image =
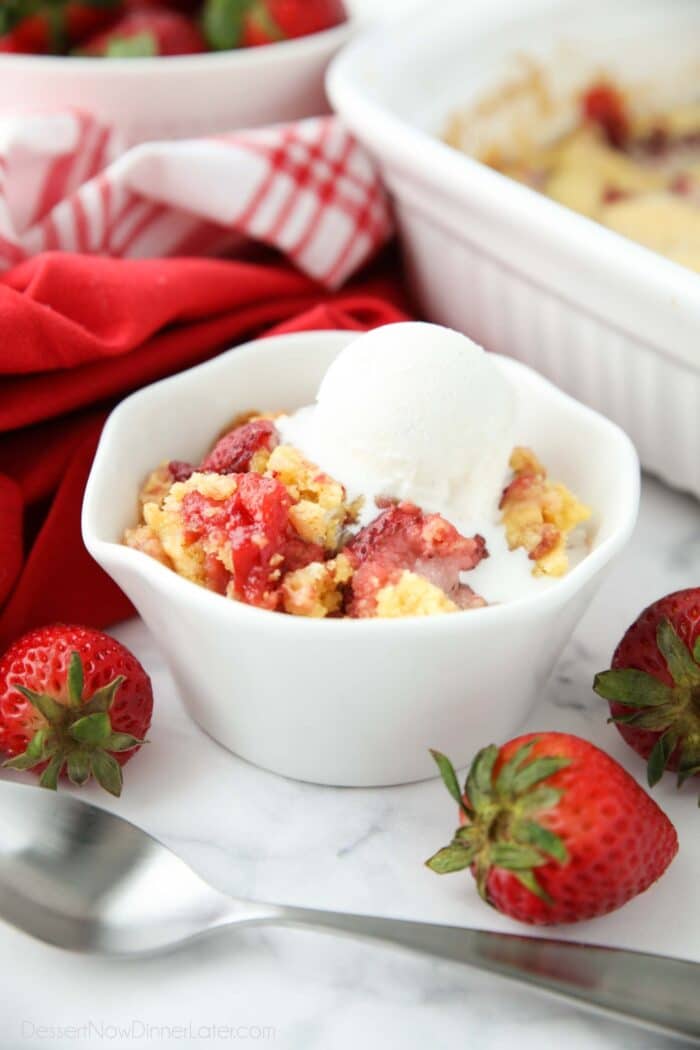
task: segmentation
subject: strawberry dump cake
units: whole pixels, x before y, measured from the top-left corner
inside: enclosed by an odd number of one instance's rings
[[[192,582],[232,599],[262,608],[304,617],[390,618],[433,615],[473,609],[523,596],[549,585],[569,570],[571,560],[586,555],[587,537],[583,527],[591,512],[561,483],[553,482],[533,452],[515,443],[517,395],[490,356],[461,334],[429,324],[398,324],[378,329],[353,341],[338,357],[324,376],[315,404],[291,413],[252,414],[236,419],[198,464],[171,460],[156,467],[141,487],[139,523],[125,533],[124,543],[154,558]]]
[[[529,121],[513,127],[507,142],[478,146],[473,136],[479,114],[478,110],[454,115],[444,136],[449,144],[476,155],[486,164],[590,218],[692,270],[700,271],[700,101],[661,108],[636,100],[633,92],[624,90],[610,80],[602,79],[590,84],[577,100],[577,113],[572,127],[551,137],[545,132],[558,113],[545,73],[528,65],[526,76],[501,94],[510,107],[519,97]],[[493,117],[498,111],[498,96],[482,101],[483,115],[491,108]]]

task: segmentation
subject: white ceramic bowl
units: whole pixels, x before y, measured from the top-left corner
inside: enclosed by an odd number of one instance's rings
[[[304,118],[328,111],[323,81],[328,62],[353,32],[351,21],[302,38],[260,47],[224,52],[162,58],[110,59],[17,55],[0,55],[0,115],[20,107],[44,109],[74,107],[87,111],[119,132],[127,146],[151,140],[188,138]]]
[[[526,717],[563,646],[599,584],[602,573],[632,533],[638,509],[639,464],[629,438],[613,424],[568,397],[525,366],[502,357],[497,364],[519,389],[518,440],[532,444],[551,470],[596,510],[593,551],[554,587],[513,603],[428,619],[382,620],[310,620],[264,611],[229,600],[181,578],[161,564],[119,542],[125,528],[136,523],[136,493],[150,468],[169,457],[198,461],[217,434],[237,413],[251,409],[293,409],[312,400],[327,366],[356,334],[339,331],[288,335],[254,342],[133,394],[116,408],[105,426],[85,494],[82,524],[87,549],[128,595],[162,646],[186,704],[197,722],[226,747],[254,763],[293,778],[334,785],[369,786],[407,782],[435,775],[428,747],[444,748],[461,765],[482,745],[511,737]]]
[[[445,0],[427,5],[387,30],[376,29],[349,45],[330,67],[328,82],[330,101],[378,161],[394,200],[408,271],[427,317],[462,330],[491,350],[521,358],[569,392],[614,419],[630,434],[646,467],[673,484],[700,495],[700,352],[700,276],[516,183],[438,141],[449,116],[510,80],[522,54],[530,57],[568,83],[586,84],[603,68],[627,82],[642,83],[662,102],[693,69],[695,93],[700,52],[700,4],[695,0],[629,0],[613,5],[606,0]],[[570,45],[564,61],[560,45]]]

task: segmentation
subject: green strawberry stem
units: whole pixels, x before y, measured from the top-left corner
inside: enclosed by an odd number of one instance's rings
[[[596,693],[608,701],[630,708],[630,713],[612,717],[610,721],[637,729],[653,731],[659,735],[648,757],[647,777],[650,788],[659,782],[674,754],[678,756],[678,787],[690,777],[700,773],[700,637],[696,642],[692,652],[683,642],[668,619],[662,619],[657,627],[656,642],[674,684],[670,687],[651,674],[634,668],[611,669],[596,675],[593,687]]]
[[[451,843],[425,862],[435,873],[444,874],[473,867],[479,893],[488,903],[488,877],[493,867],[509,870],[525,888],[548,904],[552,900],[537,880],[536,869],[554,860],[561,864],[567,863],[568,854],[562,839],[534,819],[539,814],[556,806],[562,795],[561,791],[542,782],[570,764],[570,759],[556,756],[539,757],[529,761],[536,739],[520,747],[509,761],[503,765],[495,779],[493,774],[500,750],[494,745],[484,748],[475,757],[466,779],[464,790],[460,790],[456,773],[449,759],[438,751],[431,751],[450,795],[457,801],[468,821],[456,831]]]
[[[84,670],[79,653],[72,651],[66,680],[67,696],[65,704],[46,693],[39,693],[22,686],[15,686],[16,690],[29,701],[45,723],[37,729],[24,752],[4,762],[5,767],[23,771],[45,764],[40,781],[41,786],[55,790],[64,767],[72,783],[81,786],[93,775],[100,785],[111,794],[119,796],[122,788],[122,769],[113,754],[141,746],[144,741],[126,733],[114,732],[108,712],[125,677],[119,675],[88,698],[84,697]]]
[[[230,50],[238,47],[243,36],[244,20],[254,0],[206,0],[202,16],[202,28],[206,39],[210,47],[215,50]]]
[[[280,41],[284,39],[285,35],[278,24],[269,11],[266,0],[253,0],[250,16],[250,20],[256,24],[259,29],[272,41]]]

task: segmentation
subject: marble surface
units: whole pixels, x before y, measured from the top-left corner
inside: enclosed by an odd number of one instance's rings
[[[262,1043],[289,1050],[333,1050],[478,1046],[482,1050],[566,1046],[568,1050],[663,1050],[664,1039],[590,1016],[462,968],[364,944],[290,930],[227,932],[163,958],[139,961],[88,960],[48,948],[0,926],[1,997],[0,1044],[3,1048],[109,1046],[135,1048],[224,1046],[230,1043]],[[166,842],[215,885],[232,893],[274,900],[508,930],[517,928],[478,902],[470,877],[457,875],[440,879],[424,868],[421,861],[451,834],[454,809],[439,781],[385,790],[331,789],[290,782],[253,767],[224,751],[188,720],[154,640],[139,621],[131,621],[113,632],[140,656],[153,678],[158,705],[148,747],[129,766],[122,800],[99,799]],[[642,765],[625,747],[590,687],[594,671],[606,665],[618,635],[645,604],[663,593],[698,582],[700,574],[700,508],[696,502],[647,479],[638,529],[573,637],[526,728],[573,730],[607,749],[642,781]],[[669,781],[655,795],[679,828],[682,850],[662,882],[613,916],[560,932],[566,937],[671,952],[700,960],[700,919],[693,892],[700,864],[696,784],[677,795]],[[96,789],[86,788],[83,795],[97,801]]]

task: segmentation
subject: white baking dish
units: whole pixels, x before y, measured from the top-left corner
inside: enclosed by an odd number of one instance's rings
[[[461,329],[492,350],[520,358],[623,426],[637,445],[644,466],[673,484],[700,496],[700,277],[444,145],[438,138],[451,111],[469,105],[509,78],[518,55],[531,56],[547,67],[561,62],[562,45],[570,45],[577,58],[564,74],[584,81],[604,69],[628,82],[644,79],[662,94],[693,57],[700,64],[700,5],[694,0],[625,0],[614,5],[596,0],[584,4],[550,0],[442,0],[390,29],[371,32],[350,45],[333,63],[327,82],[332,103],[379,161],[394,198],[408,270],[427,317]]]
[[[292,409],[311,401],[329,364],[358,333],[313,331],[260,340],[136,392],[115,408],[104,429],[86,490],[82,518],[83,538],[90,553],[126,592],[161,645],[192,716],[220,743],[252,762],[296,779],[346,786],[369,786],[412,781],[436,775],[428,747],[449,750],[458,765],[464,765],[477,747],[511,737],[528,716],[551,669],[602,580],[611,561],[625,545],[636,523],[640,466],[629,439],[610,422],[569,398],[527,367],[504,357],[496,363],[518,389],[517,439],[534,446],[555,476],[571,486],[595,511],[591,552],[554,586],[512,602],[445,616],[383,620],[320,620],[281,615],[233,601],[193,584],[144,554],[119,543],[125,528],[136,523],[136,493],[152,466],[172,457],[199,460],[215,435],[239,413],[255,407]]]

